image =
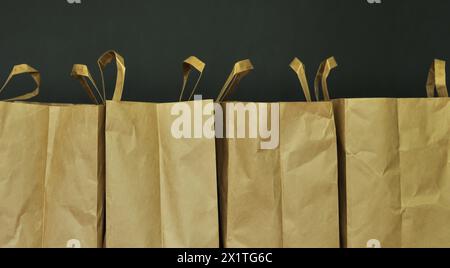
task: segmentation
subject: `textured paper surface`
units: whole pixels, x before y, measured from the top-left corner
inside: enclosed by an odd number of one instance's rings
[[[336,133],[331,102],[319,102],[317,103],[280,103],[280,146],[273,150],[260,150],[260,139],[217,139],[218,151],[221,205],[222,235],[225,247],[234,248],[307,247],[339,247],[338,193]]]
[[[103,124],[104,107],[91,105],[50,105],[0,102],[0,212],[0,247],[48,247],[55,248],[66,247],[69,240],[77,239],[82,247],[101,247],[103,242],[103,201],[104,177]]]
[[[448,98],[420,99],[355,99],[335,100],[334,104],[338,120],[338,131],[340,139],[340,177],[342,189],[346,194],[342,201],[342,229],[344,245],[348,247],[366,247],[369,240],[377,239],[383,247],[450,247],[450,229],[448,228],[450,220],[450,142],[450,106]]]
[[[107,106],[106,141],[107,160],[106,186],[107,214],[106,247],[158,247],[170,248],[177,247],[198,248],[219,246],[218,210],[215,147],[215,139],[175,139],[171,132],[171,125],[175,118],[170,114],[173,103],[161,104],[108,101]],[[187,102],[193,111],[194,102]],[[203,106],[211,101],[202,101]]]

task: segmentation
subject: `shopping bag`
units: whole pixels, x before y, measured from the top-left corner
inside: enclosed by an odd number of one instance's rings
[[[448,226],[450,219],[450,142],[450,105],[445,80],[445,62],[436,59],[430,69],[427,85],[428,98],[396,99],[343,99],[334,101],[339,139],[340,157],[340,170],[342,230],[343,245],[350,248],[371,247],[386,247],[390,248],[405,247],[450,247],[450,230]],[[434,98],[435,86],[440,98]]]
[[[214,126],[213,101],[199,100],[185,102],[163,103],[127,102],[122,100],[125,72],[124,59],[115,52],[111,51],[104,54],[98,61],[101,71],[114,60],[117,64],[118,76],[113,99],[106,102],[106,247],[204,248],[219,247],[219,239],[217,185],[214,132],[212,127],[212,138],[201,135],[190,137],[183,136],[179,137],[173,133],[173,127],[179,116],[175,111],[186,111],[191,114],[185,115],[189,120],[200,112],[200,120],[204,119]],[[205,65],[198,58],[190,57],[183,64],[183,88],[180,100],[182,97],[191,71],[196,70],[200,73],[198,83]],[[209,106],[210,115],[203,115],[202,111],[205,106]],[[193,125],[191,130],[197,129]]]
[[[316,97],[319,101],[319,83],[322,79],[325,102],[312,102],[303,64],[296,58],[290,66],[298,74],[307,102],[255,103],[223,102],[241,79],[254,68],[249,60],[238,62],[220,93],[218,100],[222,105],[225,120],[223,139],[217,139],[220,195],[221,231],[223,246],[230,248],[264,248],[339,247],[338,192],[336,135],[332,103],[329,100],[326,80],[331,70],[336,65],[333,57],[321,64],[316,81]],[[251,134],[254,128],[259,128],[259,135]],[[216,118],[216,132],[220,129]]]
[[[13,77],[23,74],[29,74],[37,85],[36,89],[24,95],[0,102],[0,238],[0,247],[36,248],[41,247],[51,248],[70,247],[100,247],[103,241],[103,204],[104,182],[104,107],[97,105],[87,105],[53,104],[22,102],[38,95],[41,80],[39,72],[30,66],[23,64],[14,67],[1,92]]]

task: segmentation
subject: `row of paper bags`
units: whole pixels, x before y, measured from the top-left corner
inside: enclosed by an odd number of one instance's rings
[[[102,76],[102,91],[98,89],[86,66],[76,64],[72,71],[96,105],[70,105],[23,102],[38,94],[41,79],[38,71],[27,65],[15,66],[5,85],[17,74],[30,74],[38,87],[28,94],[0,102],[0,247],[250,247],[254,248],[275,247],[450,247],[450,106],[445,80],[445,62],[435,60],[430,70],[426,89],[429,98],[401,99],[342,99],[329,101],[326,79],[336,64],[332,57],[320,65],[314,85],[317,101],[322,87],[324,101],[312,102],[303,64],[296,58],[290,66],[298,76],[307,102],[279,103],[279,145],[271,150],[260,149],[262,138],[177,138],[170,132],[174,117],[171,111],[174,103],[163,104],[121,101],[125,78],[124,59],[114,51],[107,51],[98,61]],[[249,60],[237,62],[216,103],[226,106],[225,99],[241,79],[253,69]],[[117,77],[113,100],[106,101],[103,71],[110,62],[117,62]],[[183,64],[183,87],[181,101],[191,71],[196,70],[201,74],[205,66],[198,58],[190,57]],[[212,104],[209,100],[184,102],[190,106]],[[435,88],[439,96],[435,99]]]

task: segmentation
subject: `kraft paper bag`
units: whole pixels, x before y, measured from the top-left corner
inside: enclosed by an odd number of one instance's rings
[[[450,105],[445,80],[445,62],[436,60],[431,67],[427,84],[428,98],[396,99],[343,99],[334,101],[337,117],[340,154],[340,182],[343,195],[342,202],[342,230],[344,246],[352,248],[368,247],[409,248],[450,247],[450,142]],[[440,98],[434,98],[435,86]]]
[[[238,62],[222,90],[217,101],[222,102],[225,117],[225,138],[217,139],[220,194],[221,230],[223,246],[229,248],[332,248],[339,247],[338,184],[336,133],[332,103],[328,101],[326,80],[330,70],[336,66],[335,59],[331,58],[320,66],[316,81],[323,80],[325,102],[312,102],[303,64],[297,58],[290,64],[299,77],[307,102],[253,103],[223,102],[225,98],[241,79],[254,68],[249,60]],[[279,143],[275,147],[262,149],[263,142],[267,142],[267,137],[258,136],[254,139],[248,136],[242,137],[235,133],[242,126],[249,135],[252,115],[248,111],[246,121],[239,123],[237,110],[230,108],[230,104],[250,107],[255,105],[257,114],[252,118],[267,118],[272,129],[279,127]],[[316,83],[316,98],[318,99],[318,83]],[[269,106],[268,113],[261,108]],[[235,118],[230,124],[230,118]]]
[[[18,97],[0,102],[0,248],[27,248],[98,247],[102,245],[103,239],[104,151],[104,129],[103,125],[104,107],[97,105],[74,105],[31,103],[21,102],[38,95],[41,78],[38,71],[25,64],[15,66],[1,92],[13,77],[23,74],[29,74],[37,85],[36,89],[29,93]]]
[[[203,107],[210,105],[210,116],[205,118],[214,119],[213,102],[209,100],[172,103],[151,103],[122,101],[125,72],[124,58],[114,52],[108,52],[99,59],[99,65],[101,70],[115,59],[117,65],[118,77],[113,99],[106,102],[106,247],[113,248],[121,247],[130,248],[213,248],[219,246],[217,183],[215,152],[215,142],[213,129],[214,121],[210,121],[213,136],[208,138],[202,137],[175,137],[172,131],[172,125],[178,119],[173,113],[174,108],[183,107],[194,113],[200,112],[200,118],[204,117],[201,112]],[[196,69],[202,75],[205,64],[193,56],[183,63],[183,88],[180,100],[183,96],[190,72]]]

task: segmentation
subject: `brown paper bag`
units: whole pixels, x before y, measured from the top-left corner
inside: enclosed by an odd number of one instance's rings
[[[13,77],[22,74],[30,74],[38,86],[30,93],[0,103],[0,247],[52,247],[97,247],[102,245],[103,237],[104,142],[103,136],[104,106],[94,105],[36,104],[32,103],[16,102],[30,99],[39,93],[40,77],[39,72],[27,65],[17,65],[13,70],[1,91]]]
[[[431,68],[427,85],[428,98],[402,99],[345,99],[333,101],[337,116],[340,152],[340,182],[343,195],[342,201],[342,230],[344,247],[450,247],[450,142],[450,104],[445,83],[445,62],[436,60]],[[435,85],[441,98],[433,98]]]
[[[198,106],[213,105],[212,101],[200,101],[158,104],[154,103],[132,102],[121,101],[125,74],[124,59],[114,52],[108,52],[99,59],[99,64],[102,70],[112,59],[116,61],[119,73],[113,100],[107,102],[106,123],[106,208],[106,247],[178,247],[182,248],[219,247],[217,184],[215,160],[215,138],[175,138],[171,130],[176,117],[172,115],[172,110],[175,105],[186,106],[194,111]],[[182,96],[190,73],[193,68],[202,73],[204,64],[195,57],[191,57],[183,63],[184,79]]]
[[[277,103],[244,103],[228,102],[222,103],[225,116],[225,127],[226,138],[217,140],[218,148],[218,156],[222,233],[224,247],[232,248],[267,248],[284,247],[288,248],[311,247],[339,247],[338,193],[336,133],[332,106],[331,102],[312,102],[303,64],[296,58],[291,65],[299,77],[307,102]],[[279,127],[279,145],[270,149],[262,149],[263,142],[268,138],[259,136],[255,138],[238,136],[234,132],[243,127],[249,135],[252,122],[251,118],[259,118],[262,112],[266,115],[272,128]],[[237,82],[253,68],[250,62],[246,60],[236,64],[233,71],[221,92],[217,101],[221,102],[236,86]],[[321,65],[316,81],[323,79],[324,96],[328,100],[326,79],[335,61],[330,59]],[[248,120],[239,123],[238,109],[231,109],[230,104],[244,106],[251,110],[255,105],[257,115],[252,115],[251,111],[244,115]],[[266,105],[270,105],[268,114],[262,110]],[[316,95],[318,100],[318,83],[316,83]],[[235,119],[230,124],[230,118]]]

